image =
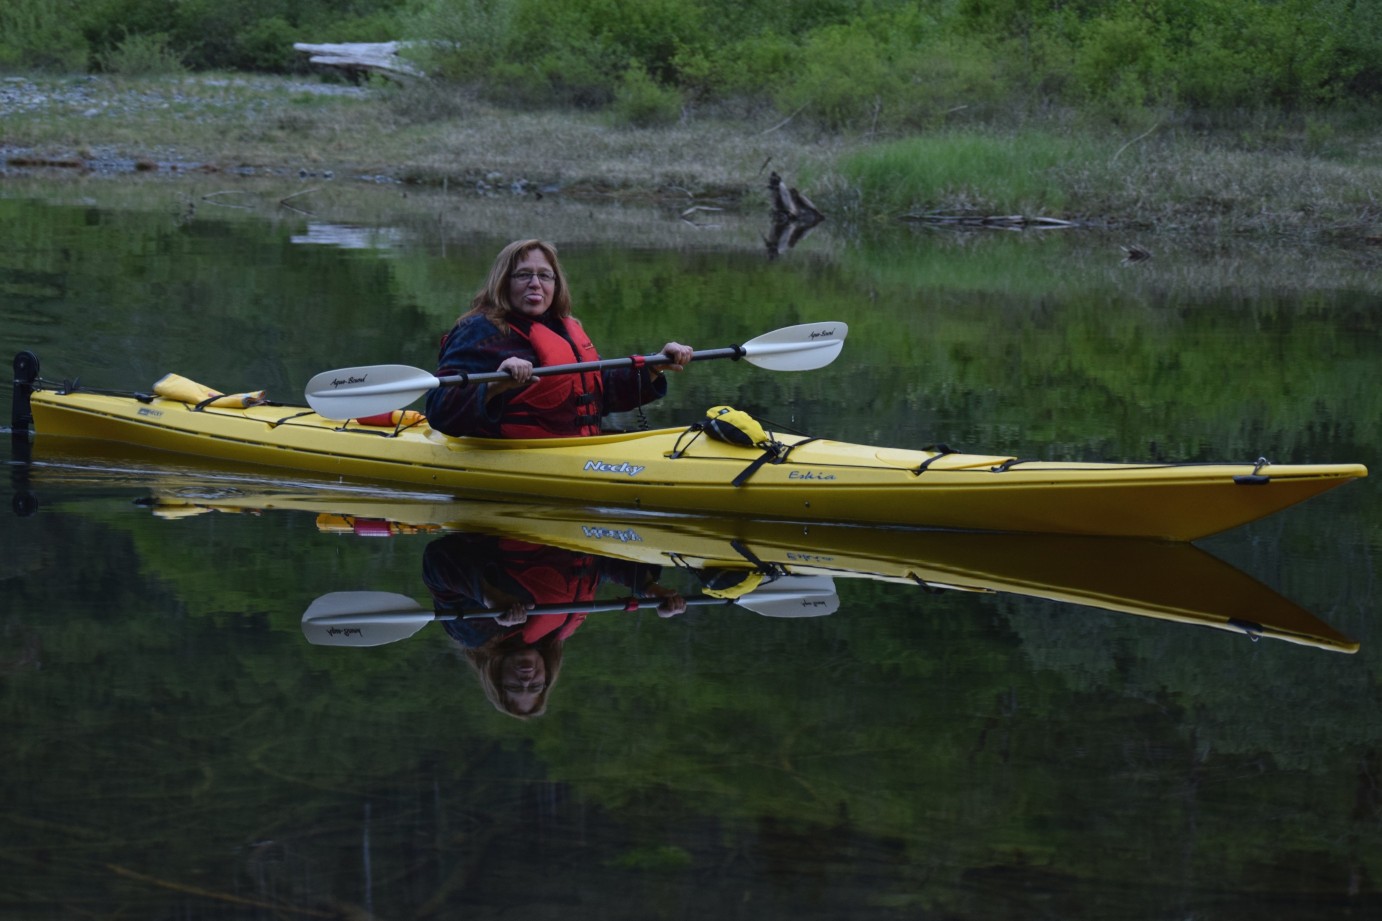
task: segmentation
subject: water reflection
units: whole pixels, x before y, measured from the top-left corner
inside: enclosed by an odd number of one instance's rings
[[[1235,920],[1378,916],[1382,842],[1376,601],[1379,495],[1369,481],[1206,544],[1364,642],[1354,657],[1246,635],[1223,620],[1196,630],[1157,615],[1212,609],[1216,575],[1153,553],[1058,558],[1016,573],[1001,541],[945,565],[897,536],[881,551],[750,531],[734,535],[762,560],[834,573],[842,610],[810,621],[760,618],[736,603],[661,620],[650,612],[590,616],[577,633],[547,717],[521,722],[494,713],[435,621],[411,640],[371,649],[324,649],[304,641],[299,620],[314,598],[336,589],[385,588],[434,616],[421,575],[425,544],[449,533],[432,522],[486,532],[464,509],[391,525],[392,541],[319,532],[315,512],[237,515],[212,510],[165,522],[128,503],[149,486],[126,474],[35,466],[13,493],[40,510],[0,523],[5,860],[8,916],[361,917],[487,917],[506,912],[574,918],[666,914],[807,919],[1113,917]],[[277,205],[293,188],[257,188],[257,211],[204,207],[184,221],[187,200],[225,187],[212,185],[8,182],[0,199],[0,321],[12,343],[99,387],[152,381],[168,372],[287,395],[324,367],[385,360],[424,365],[496,246],[538,224],[567,245],[598,341],[639,343],[674,325],[698,341],[741,337],[815,316],[839,316],[860,344],[826,375],[688,375],[679,412],[728,403],[858,443],[952,445],[1087,459],[1269,457],[1277,461],[1354,458],[1378,468],[1381,332],[1375,259],[1360,252],[1158,235],[1154,260],[1123,270],[1117,243],[1094,235],[894,233],[854,243],[841,213],[784,258],[765,266],[762,215],[719,214],[702,228],[650,208],[475,201],[340,185],[312,196],[320,221],[399,227],[407,238],[386,253],[288,244],[309,225]],[[1283,601],[1234,579],[1217,591],[1245,623],[1272,623]],[[1142,616],[1105,615],[1129,597],[1129,568],[1143,568]],[[665,584],[699,595],[698,578],[657,551]],[[653,521],[628,520],[640,536],[605,556],[653,548]],[[703,555],[722,561],[734,551],[712,530]],[[348,510],[387,523],[389,502]],[[532,542],[571,547],[518,520]],[[1087,580],[1104,565],[1114,585],[1101,592]],[[178,485],[225,483],[202,472]]]
[[[1003,593],[1241,633],[1254,640],[1265,637],[1340,652],[1355,652],[1359,645],[1281,594],[1194,545],[1164,541],[864,527],[646,514],[626,511],[472,501],[434,503],[290,493],[237,493],[208,500],[175,491],[155,497],[154,508],[165,516],[212,508],[315,511],[318,529],[368,536],[422,529],[445,533],[426,548],[422,576],[439,616],[481,608],[497,618],[485,627],[452,620],[446,631],[465,648],[480,648],[500,637],[533,645],[548,635],[563,641],[581,625],[602,584],[618,584],[659,605],[663,614],[679,613],[687,599],[660,584],[666,570],[681,570],[688,581],[709,591],[695,602],[724,598],[771,616],[830,613],[839,605],[832,580],[853,578],[915,585],[919,590]],[[624,599],[612,607],[633,609],[640,604]],[[363,638],[349,645],[375,645]]]
[[[12,615],[38,632],[10,634],[18,670],[6,676],[16,703],[7,724],[21,846],[61,855],[33,878],[34,905],[63,906],[73,890],[137,915],[212,916],[170,895],[194,886],[201,904],[248,897],[283,910],[368,901],[384,916],[416,917],[565,897],[576,875],[655,907],[696,888],[695,914],[729,909],[712,895],[727,886],[771,906],[765,917],[891,917],[862,895],[935,901],[957,918],[1040,914],[1054,897],[1065,915],[1113,916],[1126,899],[1145,917],[1282,917],[1265,894],[1240,914],[1198,912],[1202,880],[1255,894],[1260,863],[1240,868],[1220,842],[1258,847],[1257,823],[1271,817],[1310,841],[1322,826],[1338,844],[1310,859],[1329,869],[1369,858],[1374,807],[1341,806],[1320,818],[1317,776],[1350,791],[1371,764],[1371,728],[1347,702],[1368,688],[1365,661],[1246,638],[1244,632],[1346,651],[1351,645],[1282,597],[1205,553],[1180,545],[738,522],[273,486],[193,474],[39,465],[27,482],[41,509],[23,524],[57,557],[34,572]],[[517,722],[488,707],[437,615],[423,570],[430,549],[457,537],[456,547],[519,543],[650,571],[690,599],[707,588],[749,589],[721,609],[696,608],[668,621],[647,612],[589,616],[575,634],[547,717]],[[321,593],[370,586],[393,588],[426,621],[416,639],[367,649],[322,649],[302,639],[300,616]],[[831,578],[842,600],[833,616],[788,621],[759,617],[744,600],[789,576]],[[1094,607],[1140,615],[1142,646],[1119,644]],[[1346,739],[1303,749],[1291,744],[1306,723]],[[1231,637],[1149,620],[1166,618],[1233,631]],[[118,501],[83,501],[74,485]],[[534,882],[532,860],[558,869]],[[42,670],[25,667],[42,639]],[[1194,862],[1170,859],[1193,846]]]
[[[601,586],[612,583],[644,597],[656,597],[658,614],[669,618],[686,610],[680,594],[657,583],[658,569],[635,562],[491,535],[454,533],[429,543],[424,555],[423,576],[438,614],[452,614],[443,623],[448,636],[457,644],[490,703],[503,713],[523,718],[545,713],[549,693],[558,680],[566,641],[580,628],[588,613],[580,606],[594,601]],[[486,616],[464,616],[463,612],[486,609]]]
[[[706,569],[695,572],[706,593],[689,598],[659,582],[664,567],[641,559],[602,555],[579,549],[540,544],[496,533],[452,532],[430,542],[423,553],[423,579],[432,601],[430,612],[405,596],[379,592],[332,592],[317,598],[303,616],[302,627],[308,641],[317,645],[371,647],[408,639],[433,620],[439,621],[475,675],[486,698],[500,712],[523,719],[544,714],[549,693],[560,674],[566,642],[593,612],[653,610],[662,618],[676,617],[690,606],[737,604],[764,616],[797,617],[831,614],[840,604],[831,579],[787,575],[780,569]],[[389,533],[393,525],[375,519],[355,520],[347,526],[364,534]],[[598,601],[597,593],[611,586],[628,594],[615,600]],[[326,515],[319,520],[328,530],[339,516]]]
[[[365,226],[324,222],[309,222],[304,233],[293,234],[290,238],[291,243],[298,245],[315,245],[357,250],[386,250],[398,248],[405,243],[405,234],[400,228]]]

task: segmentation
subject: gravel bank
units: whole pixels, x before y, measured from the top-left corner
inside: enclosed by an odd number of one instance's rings
[[[107,133],[106,126],[119,122],[135,123],[155,117],[202,125],[213,138],[226,124],[241,123],[270,114],[293,97],[329,96],[364,99],[370,93],[367,88],[306,80],[192,75],[159,83],[130,83],[99,76],[41,78],[16,76],[0,78],[0,173],[73,168],[94,173],[228,171],[247,174],[331,176],[331,171],[272,165],[213,166],[203,157],[187,155],[175,147],[154,145],[133,151],[121,146],[98,143],[33,146],[15,143],[3,126],[11,119],[65,120],[76,125],[81,136],[98,139]]]

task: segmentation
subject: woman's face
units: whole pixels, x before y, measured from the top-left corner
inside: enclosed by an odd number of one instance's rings
[[[546,664],[539,652],[531,647],[509,653],[504,659],[500,668],[500,682],[504,695],[517,712],[530,713],[540,705],[546,685]]]
[[[523,255],[510,274],[509,281],[509,299],[514,311],[533,318],[542,316],[552,304],[556,283],[555,270],[541,249],[532,249]]]

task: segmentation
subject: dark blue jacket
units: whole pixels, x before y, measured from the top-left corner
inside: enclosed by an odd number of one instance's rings
[[[508,357],[517,356],[538,365],[537,358],[528,340],[512,331],[503,334],[488,318],[476,315],[463,318],[444,339],[438,360],[437,376],[492,372]],[[519,391],[508,391],[489,402],[487,383],[436,388],[428,393],[424,410],[429,422],[434,429],[453,436],[500,437],[500,427],[509,397]],[[664,396],[668,385],[663,377],[652,375],[648,369],[628,366],[603,371],[603,402],[600,415],[629,411]],[[515,315],[511,323],[542,322]]]

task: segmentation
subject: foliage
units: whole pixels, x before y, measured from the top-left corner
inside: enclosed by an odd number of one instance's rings
[[[660,85],[636,61],[626,72],[615,94],[613,112],[619,122],[636,127],[649,127],[674,123],[681,116],[682,102],[680,94],[674,89]]]
[[[1382,94],[1382,16],[1377,5],[1348,0],[1168,0],[1144,5],[1112,0],[818,0],[789,4],[764,0],[573,0],[559,4],[529,0],[305,0],[250,0],[232,5],[215,0],[96,0],[89,4],[12,0],[0,12],[0,66],[72,69],[106,65],[129,38],[165,36],[190,67],[287,71],[304,66],[291,50],[291,42],[421,40],[420,61],[439,77],[478,85],[497,101],[615,107],[617,118],[659,118],[675,95],[702,104],[736,101],[774,105],[824,129],[896,132],[928,127],[946,112],[973,118],[1037,106],[1076,105],[1127,123],[1143,110],[1176,107],[1223,113],[1270,106],[1294,108],[1376,99]]]
[[[254,70],[276,72],[291,70],[300,59],[292,47],[295,41],[308,40],[288,21],[279,15],[256,21],[247,27],[238,38],[238,45],[243,61],[241,66]]]
[[[176,74],[186,70],[181,53],[171,46],[169,37],[161,33],[142,33],[128,35],[114,47],[96,55],[97,66],[104,72],[124,76],[143,76]]]
[[[78,26],[81,0],[8,0],[0,8],[0,71],[30,69],[49,71],[85,70],[89,48]]]
[[[784,75],[798,72],[805,61],[801,45],[789,37],[770,32],[758,37],[733,39],[721,46],[700,49],[682,48],[678,55],[677,68],[685,85],[699,98],[762,96],[765,87],[774,86]]]
[[[453,0],[446,3],[436,2],[426,3],[412,13],[407,23],[411,35],[425,37],[431,43],[411,52],[425,71],[453,81],[468,81],[482,79],[489,73],[499,49],[503,48],[511,30],[515,7],[513,0]]]
[[[1376,98],[1382,94],[1382,5],[1354,0],[1336,0],[1329,8],[1331,20],[1337,23],[1338,51],[1341,60],[1345,62],[1351,75],[1343,89],[1354,98]]]
[[[1334,85],[1350,81],[1357,67],[1340,56],[1341,34],[1336,23],[1327,22],[1316,13],[1317,3],[1292,0],[1282,3],[1250,6],[1209,5],[1196,21],[1177,63],[1179,92],[1187,103],[1211,110],[1259,104],[1263,101],[1288,106],[1308,105],[1330,101]]]
[[[914,7],[822,27],[802,39],[793,67],[766,75],[771,94],[784,111],[806,111],[820,125],[834,129],[901,130],[933,126],[943,112],[973,109],[973,113],[986,112],[999,95],[994,62],[986,49],[962,36],[948,34],[935,19]]]
[[[297,41],[321,42],[384,41],[398,37],[400,12],[406,0],[353,0],[341,4],[323,0],[248,0],[231,4],[208,0],[185,0],[176,4],[157,0],[95,0],[73,18],[96,55],[107,54],[133,35],[165,35],[192,69],[235,69],[286,72],[303,66],[291,45]]]
[[[1155,24],[1136,12],[1121,13],[1093,22],[1085,29],[1084,38],[1076,52],[1072,75],[1073,83],[1090,101],[1114,114],[1124,111],[1134,111],[1162,101],[1168,67],[1164,52],[1164,44],[1154,30]]]

